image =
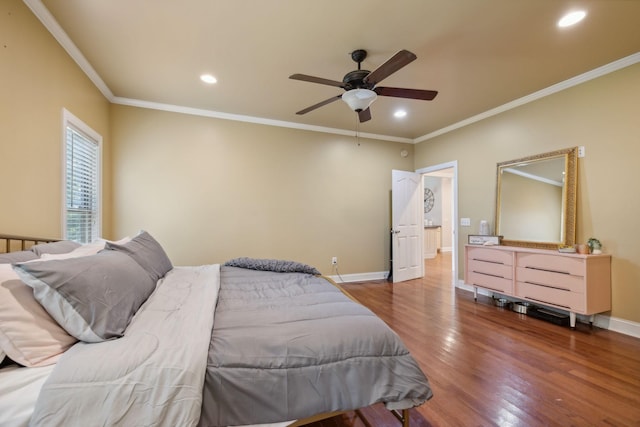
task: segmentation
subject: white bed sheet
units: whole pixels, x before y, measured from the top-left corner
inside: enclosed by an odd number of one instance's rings
[[[48,365],[50,366],[28,368],[15,366],[10,366],[0,369],[0,426],[5,427],[24,427],[28,426],[39,393],[45,381],[56,365]]]

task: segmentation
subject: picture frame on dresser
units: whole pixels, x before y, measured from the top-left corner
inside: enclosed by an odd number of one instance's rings
[[[468,235],[468,244],[473,245],[500,245],[500,236],[490,235]]]

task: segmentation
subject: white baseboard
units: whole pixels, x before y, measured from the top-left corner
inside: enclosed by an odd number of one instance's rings
[[[331,275],[327,276],[337,283],[345,283],[366,281],[387,279],[390,271],[380,271],[382,272],[377,272],[359,273],[351,274]]]
[[[593,324],[601,328],[606,329],[620,333],[638,338],[640,338],[640,323],[618,318],[613,317],[605,315],[596,315]]]
[[[640,323],[601,314],[594,315],[594,325],[601,328],[638,338],[640,338]],[[459,280],[456,285],[457,287],[466,291],[472,292],[474,291],[474,287],[465,283],[463,280]],[[489,296],[491,296],[492,292],[482,288],[478,288],[478,294]],[[579,320],[585,323],[589,323],[589,316],[577,315]]]

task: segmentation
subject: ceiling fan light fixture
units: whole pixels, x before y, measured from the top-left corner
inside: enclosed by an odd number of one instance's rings
[[[362,111],[366,109],[374,102],[377,97],[377,93],[373,91],[368,89],[357,88],[359,89],[353,89],[346,92],[342,95],[342,99],[353,111],[358,112]]]

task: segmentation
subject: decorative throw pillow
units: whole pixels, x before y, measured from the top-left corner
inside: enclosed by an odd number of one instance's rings
[[[322,274],[314,267],[298,262],[294,261],[270,259],[260,259],[244,257],[236,258],[226,262],[224,265],[227,266],[243,268],[263,271],[284,272],[295,272],[316,275]]]
[[[134,314],[154,290],[156,283],[136,261],[126,254],[115,251],[102,251],[96,255],[60,260],[38,261],[15,264],[14,269],[25,283],[33,288],[34,296],[47,311],[70,335],[87,342],[99,342],[114,338],[121,337]]]
[[[32,289],[21,281],[19,277],[10,264],[0,264],[0,349],[15,362],[28,367],[49,365],[55,363],[62,353],[74,344],[77,340],[66,332],[45,310],[34,297]]]
[[[0,254],[0,264],[10,264],[20,262],[24,262],[36,259],[39,257],[33,251],[19,251],[15,252]]]
[[[133,259],[151,276],[155,283],[173,268],[172,263],[159,243],[146,231],[142,231],[127,243],[121,244],[111,242],[107,242],[105,246],[106,250],[118,251],[128,255]]]
[[[63,240],[54,242],[39,244],[33,246],[29,249],[39,257],[45,254],[61,254],[70,252],[75,249],[81,246],[81,244],[73,241]]]

